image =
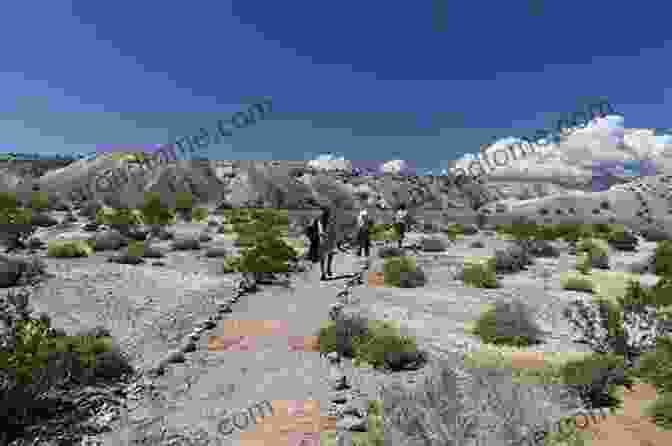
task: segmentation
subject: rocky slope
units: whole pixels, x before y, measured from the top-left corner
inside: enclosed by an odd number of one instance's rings
[[[626,129],[620,116],[597,119],[586,129],[578,130],[560,140],[484,175],[478,183],[464,185],[458,189],[446,176],[404,176],[388,172],[375,175],[355,176],[344,159],[321,159],[309,161],[182,161],[145,167],[107,153],[92,160],[81,160],[50,171],[38,178],[18,171],[4,173],[0,188],[29,194],[35,182],[43,190],[71,199],[81,197],[103,199],[115,205],[135,206],[143,201],[145,192],[158,192],[170,203],[177,192],[191,192],[202,205],[217,206],[263,206],[296,209],[312,208],[336,200],[348,207],[371,206],[390,208],[401,202],[409,203],[412,209],[440,211],[445,214],[475,216],[473,209],[481,207],[482,213],[497,216],[489,219],[493,221],[523,215],[558,220],[584,218],[628,222],[632,224],[658,225],[659,229],[668,230],[664,223],[667,210],[663,177],[645,177],[641,184],[624,187],[618,185],[629,184],[636,178],[615,174],[608,178],[611,189],[605,192],[592,193],[592,182],[595,160],[650,160],[655,166],[656,174],[662,174],[671,164],[672,144],[647,129]],[[96,186],[96,178],[119,170],[130,172],[115,188],[105,191]],[[485,150],[489,153],[506,143],[499,142]]]

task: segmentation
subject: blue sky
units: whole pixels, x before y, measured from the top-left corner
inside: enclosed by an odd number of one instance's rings
[[[534,130],[553,126],[561,113],[572,112],[592,98],[605,97],[624,118],[626,127],[672,127],[666,103],[672,50],[669,8],[665,2],[638,2],[509,0],[497,2],[431,0],[411,2],[341,0],[337,2],[232,0],[181,2],[152,1],[5,1],[0,29],[2,44],[0,72],[0,152],[90,152],[99,144],[140,145],[168,142],[181,135],[197,133],[264,96],[273,99],[273,112],[266,120],[236,132],[223,143],[207,148],[211,159],[310,159],[326,151],[350,159],[412,159],[420,169],[447,167],[447,162],[500,137],[533,134]]]

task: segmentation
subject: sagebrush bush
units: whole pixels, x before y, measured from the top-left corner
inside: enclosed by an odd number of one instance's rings
[[[192,216],[193,220],[200,223],[200,222],[204,222],[207,220],[208,216],[208,212],[207,208],[195,208],[192,212]]]
[[[108,331],[100,328],[81,332],[74,336],[68,336],[64,330],[51,328],[51,319],[45,312],[34,318],[29,303],[30,293],[25,290],[17,293],[12,292],[0,300],[0,315],[5,329],[0,336],[0,415],[10,436],[15,437],[29,425],[45,423],[44,417],[53,417],[54,413],[48,411],[44,402],[69,396],[73,390],[95,384],[98,380],[119,379],[133,372],[128,360],[113,343]],[[62,403],[58,402],[62,411]]]
[[[562,381],[575,391],[588,408],[613,407],[621,407],[623,401],[616,395],[617,385],[631,385],[635,382],[625,374],[625,363],[623,358],[613,354],[595,353],[585,357],[568,361],[561,369]]]
[[[320,329],[318,333],[318,342],[321,353],[326,354],[334,351],[345,357],[353,358],[355,354],[354,344],[355,338],[359,338],[367,336],[369,332],[369,323],[368,319],[358,314],[354,313],[340,316]]]
[[[666,240],[658,243],[654,252],[654,270],[656,275],[663,276],[672,276],[672,241]]]
[[[48,242],[47,257],[67,258],[86,257],[93,255],[94,251],[92,247],[84,241],[78,240],[51,240]]]
[[[525,269],[528,266],[534,263],[533,259],[529,252],[527,244],[521,243],[517,243],[508,247],[504,250],[495,250],[495,270],[498,274],[515,273]]]
[[[593,281],[590,276],[584,276],[586,275],[579,276],[575,274],[565,274],[561,276],[561,287],[566,290],[593,292],[595,286]]]
[[[399,330],[395,327],[385,322],[376,322],[369,322],[369,331],[363,336],[354,337],[353,344],[354,354],[357,364],[362,363],[368,364],[377,369],[388,368],[386,369],[401,370],[406,366],[405,362],[422,362],[422,356],[418,351],[416,344],[413,338],[400,335]]]
[[[385,258],[383,267],[384,275],[384,281],[387,286],[408,288],[412,287],[423,286],[426,282],[426,278],[424,273],[420,267],[416,265],[414,258],[409,256],[401,256],[399,257],[389,257]]]
[[[244,272],[257,274],[266,273],[282,273],[289,272],[290,268],[289,262],[298,259],[298,254],[296,250],[280,238],[279,234],[272,232],[261,232],[253,240],[253,245],[250,247],[243,248],[240,258],[240,271]]]
[[[489,257],[487,260],[478,262],[465,262],[463,269],[462,278],[463,282],[467,285],[479,288],[497,288],[499,285],[496,273],[495,259]]]
[[[641,357],[635,374],[644,381],[654,386],[659,394],[672,393],[672,340],[666,337],[662,337],[657,340],[655,350],[644,353]]]
[[[240,266],[240,257],[233,256],[225,258],[223,263],[222,270],[223,274],[228,274],[236,272],[239,272]]]
[[[498,345],[506,345],[519,347],[533,345],[543,342],[543,331],[533,319],[530,308],[523,302],[519,300],[511,302],[498,302],[491,308],[484,312],[476,322],[472,332],[478,336],[486,343]]]
[[[649,416],[656,425],[665,430],[672,430],[672,394],[664,394],[657,397],[657,399],[648,407],[644,411],[645,416]]]
[[[573,408],[567,397],[552,386],[535,385],[514,381],[511,370],[480,367],[472,369],[457,368],[454,361],[447,359],[434,361],[427,375],[419,384],[411,387],[399,382],[384,384],[380,391],[383,408],[386,444],[409,446],[421,445],[441,446],[507,444],[511,445],[536,444],[523,429],[547,425],[548,421],[562,418]]]

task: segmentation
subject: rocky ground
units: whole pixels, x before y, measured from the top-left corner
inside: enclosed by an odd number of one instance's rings
[[[221,273],[222,258],[206,258],[207,248],[222,247],[235,254],[232,237],[208,230],[212,240],[193,251],[174,251],[167,240],[156,244],[167,256],[136,266],[106,262],[111,252],[101,252],[85,259],[54,259],[46,257],[48,276],[33,292],[32,302],[36,310],[51,314],[54,325],[72,331],[97,325],[107,326],[129,355],[133,365],[145,372],[182,345],[195,326],[217,313],[218,307],[232,296],[237,275]],[[255,344],[254,352],[208,352],[205,331],[184,361],[168,367],[165,376],[139,379],[145,386],[127,402],[129,409],[123,418],[116,409],[103,415],[114,432],[92,438],[112,444],[135,444],[144,437],[157,439],[163,426],[174,433],[195,432],[224,444],[238,443],[240,432],[225,438],[216,433],[217,420],[234,410],[265,400],[319,400],[321,414],[328,415],[333,402],[328,383],[329,365],[317,352],[287,352],[287,338],[270,336]],[[346,309],[363,313],[374,319],[398,321],[403,329],[417,338],[419,345],[440,358],[479,348],[480,340],[464,332],[469,323],[477,319],[485,306],[503,298],[520,297],[538,310],[538,323],[551,334],[545,343],[527,350],[549,352],[588,351],[586,346],[571,342],[567,321],[561,317],[562,309],[580,292],[563,290],[559,285],[561,272],[573,270],[576,260],[565,243],[555,243],[562,253],[558,258],[540,259],[526,271],[501,277],[503,287],[489,290],[466,287],[454,277],[466,257],[490,255],[511,243],[485,230],[447,243],[445,252],[426,252],[410,249],[429,235],[412,231],[406,241],[407,251],[427,273],[428,281],[424,287],[413,289],[361,286],[355,288]],[[290,328],[290,335],[311,336],[326,318],[329,305],[338,301],[336,295],[346,279],[319,283],[317,267],[305,273],[294,275],[290,288],[270,285],[244,297],[206,333],[220,336],[226,320],[283,320]],[[355,369],[346,360],[346,369],[362,398],[376,399],[378,386],[391,380],[414,380],[418,372],[403,372],[394,376],[365,369]],[[626,271],[631,262],[652,252],[656,244],[643,242],[637,254],[612,252],[612,269]],[[57,238],[85,238],[91,235],[74,224],[68,229],[40,229],[36,235],[45,241]],[[352,252],[337,255],[335,273],[347,274],[359,271],[360,263]],[[182,223],[174,227],[176,234],[198,234],[208,229],[206,224]],[[371,272],[380,271],[382,261],[376,260],[382,241],[373,248]],[[542,268],[550,273],[541,279]],[[470,247],[479,240],[483,247]]]

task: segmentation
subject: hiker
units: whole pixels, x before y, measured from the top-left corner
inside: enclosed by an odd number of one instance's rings
[[[371,219],[366,209],[362,209],[359,214],[357,218],[357,238],[356,236],[358,247],[357,256],[361,257],[363,250],[366,257],[370,257],[370,233]]]
[[[318,247],[320,262],[321,280],[326,280],[332,276],[332,267],[337,241],[336,226],[333,213],[330,207],[326,206],[322,208],[322,213],[320,217],[317,221],[318,234],[319,238],[319,247]]]
[[[318,250],[319,244],[319,238],[317,225],[318,223],[318,218],[312,219],[306,227],[305,233],[309,241],[308,260],[314,263],[319,262],[319,254]]]
[[[398,206],[398,208],[395,214],[395,224],[397,231],[399,235],[398,246],[401,250],[407,228],[408,222],[408,212],[405,205],[403,203]]]

